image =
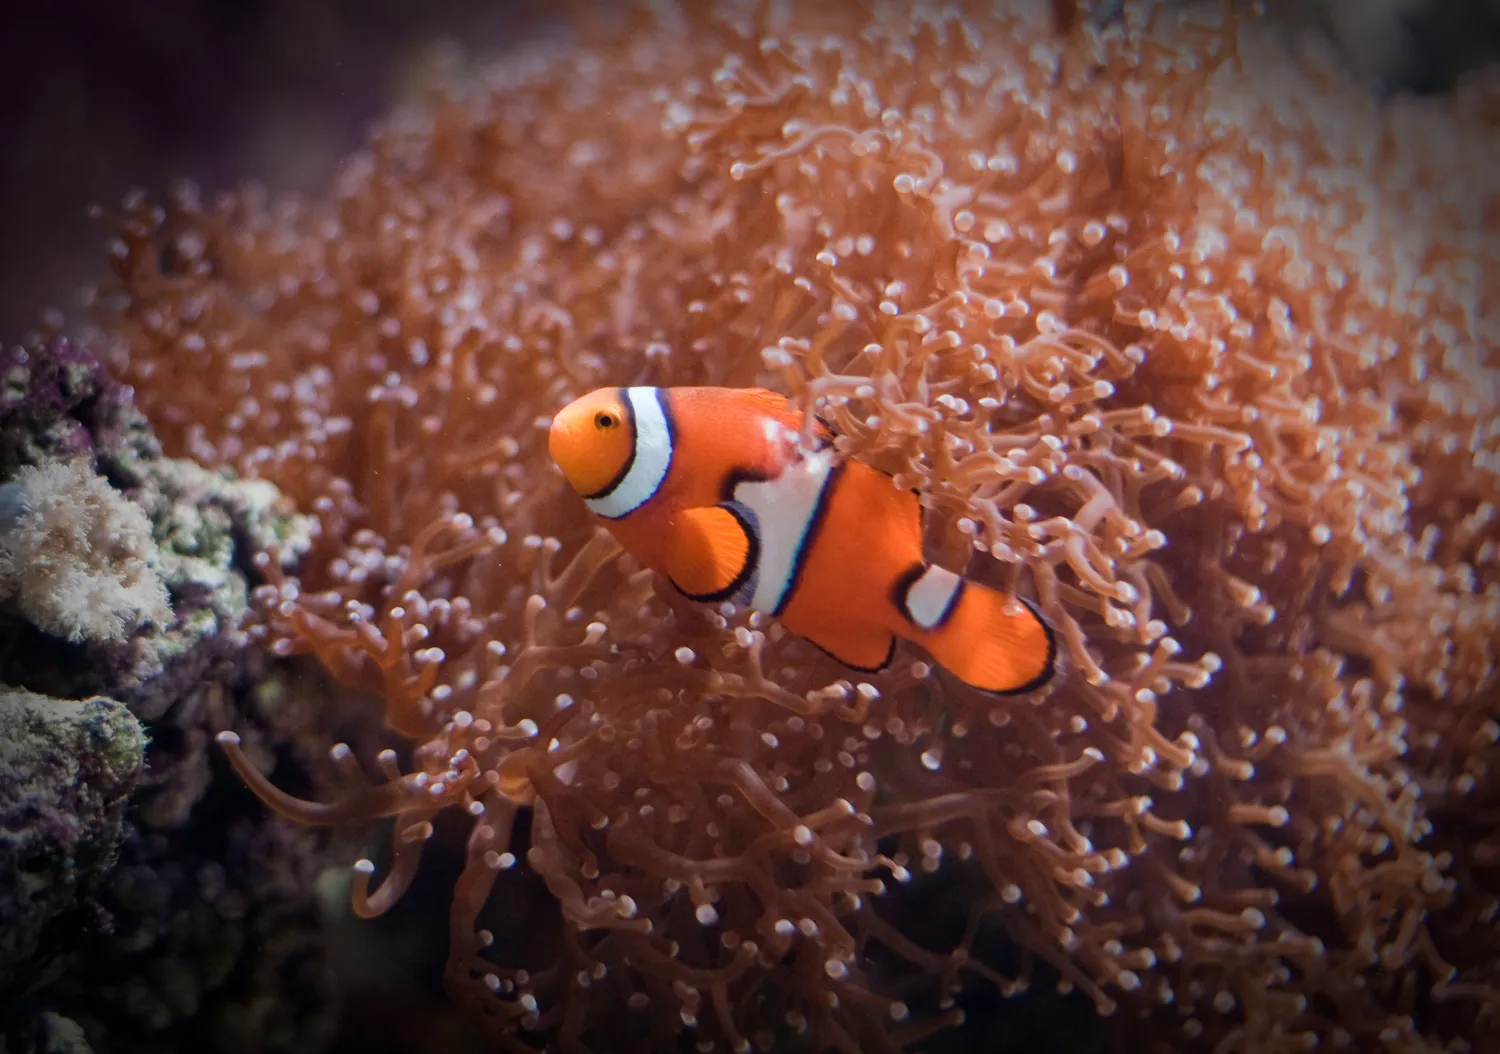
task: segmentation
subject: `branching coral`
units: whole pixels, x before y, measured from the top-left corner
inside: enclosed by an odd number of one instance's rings
[[[142,509],[118,493],[85,462],[55,462],[28,468],[4,486],[15,509],[0,526],[0,600],[14,600],[26,618],[43,631],[71,640],[121,640],[142,622],[164,623],[172,616],[167,593],[155,566],[157,556],[149,521]]]
[[[1062,39],[1041,10],[762,4],[590,13],[567,51],[534,53],[391,120],[324,203],[268,202],[252,191],[205,204],[185,188],[164,209],[133,199],[116,218],[115,279],[96,299],[119,362],[171,449],[266,476],[318,514],[323,530],[293,577],[267,553],[257,632],[277,654],[312,653],[340,679],[384,694],[389,724],[414,744],[408,763],[383,753],[374,781],[348,748],[333,749],[351,790],[326,805],[288,798],[225,742],[239,771],[277,811],[316,824],[395,818],[389,864],[358,864],[355,910],[379,914],[409,885],[439,809],[464,808],[475,821],[453,908],[449,986],[509,1046],[668,1048],[685,1029],[703,1049],[779,1049],[799,1035],[846,1051],[901,1047],[957,1017],[940,998],[971,973],[1019,987],[970,951],[979,923],[994,917],[1108,1013],[1124,1002],[1160,1048],[1462,1050],[1495,1026],[1500,701],[1492,663],[1500,616],[1496,315],[1495,84],[1475,83],[1445,108],[1402,104],[1382,113],[1326,63],[1286,61],[1243,26],[1147,23],[1136,6],[1099,36],[1084,24]],[[592,386],[638,382],[778,385],[835,426],[839,446],[922,490],[934,557],[1037,597],[1064,640],[1068,675],[1045,699],[1003,704],[970,694],[905,652],[890,673],[860,681],[752,614],[696,607],[617,554],[547,466],[543,434],[552,411]],[[918,947],[881,914],[886,884],[950,866],[983,873],[968,935],[951,951]],[[532,810],[525,865],[545,880],[565,920],[552,958],[497,929],[490,897],[521,851],[513,825]],[[873,944],[920,964],[941,986],[925,1017],[866,983]]]

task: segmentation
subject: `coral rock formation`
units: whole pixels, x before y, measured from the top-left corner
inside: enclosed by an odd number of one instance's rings
[[[0,526],[0,601],[11,600],[30,623],[46,633],[77,643],[86,640],[119,641],[143,622],[161,623],[170,617],[169,601],[157,568],[150,523],[141,508],[122,496],[87,464],[76,462],[52,462],[23,469],[0,496],[11,509]]]
[[[96,1051],[207,1050],[312,1050],[327,1035],[337,1005],[323,958],[321,923],[311,887],[327,841],[264,815],[211,750],[211,735],[230,720],[245,729],[258,762],[316,784],[326,738],[315,681],[268,662],[250,645],[243,623],[256,580],[250,554],[277,545],[289,560],[308,546],[309,520],[294,513],[272,485],[164,457],[131,396],[84,346],[58,339],[6,350],[0,401],[0,564],[16,585],[0,601],[0,681],[60,698],[107,694],[145,752],[145,770],[112,796],[110,741],[79,734],[55,750],[26,752],[27,739],[0,735],[3,780],[20,780],[32,765],[49,766],[53,808],[8,783],[0,789],[8,841],[36,845],[58,841],[72,795],[84,804],[109,796],[114,839],[80,859],[71,880],[60,849],[40,879],[36,855],[0,859],[0,876],[11,886],[38,888],[81,923],[41,977],[1,977],[7,1002],[34,990],[0,1021],[0,1041],[18,1050],[63,1049],[81,1025]],[[39,904],[23,919],[6,901],[5,938],[33,941]],[[152,619],[128,619],[94,602],[131,593]],[[43,697],[15,694],[0,702],[0,721],[23,722],[22,701]],[[57,713],[106,705],[50,700]]]
[[[127,801],[143,775],[146,738],[141,724],[120,704],[100,696],[79,701],[63,700],[0,687],[0,991],[22,991],[47,975],[75,944],[85,908],[104,885],[124,835]]]

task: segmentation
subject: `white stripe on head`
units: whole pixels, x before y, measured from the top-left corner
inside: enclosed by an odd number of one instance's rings
[[[906,615],[922,630],[931,630],[940,624],[948,613],[962,584],[961,577],[948,570],[935,566],[929,566],[912,584],[907,591],[903,603]]]
[[[606,493],[585,499],[587,505],[595,514],[608,519],[619,519],[638,509],[656,495],[670,468],[673,452],[673,429],[659,389],[652,387],[632,387],[624,390],[632,418],[634,451],[629,469],[620,481]]]
[[[759,528],[760,552],[750,604],[755,610],[774,615],[783,607],[793,590],[803,550],[811,541],[810,535],[834,466],[834,452],[830,449],[809,454],[796,460],[773,480],[741,482],[735,489],[734,498],[754,512]]]

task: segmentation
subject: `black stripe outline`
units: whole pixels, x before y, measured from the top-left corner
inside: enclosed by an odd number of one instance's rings
[[[762,472],[737,467],[731,469],[726,473],[720,488],[720,499],[722,503],[731,503],[740,504],[735,497],[735,493],[738,486],[743,483],[759,483],[768,482],[775,477],[770,476]]]
[[[616,389],[619,400],[624,409],[624,415],[630,431],[630,445],[627,457],[613,478],[600,490],[583,496],[585,500],[599,500],[607,497],[622,484],[636,461],[636,449],[638,438],[634,407],[626,389],[621,387]]]
[[[1013,597],[1029,610],[1043,628],[1047,643],[1047,656],[1041,672],[1036,678],[1016,688],[1003,691],[986,692],[981,689],[974,689],[987,695],[1004,696],[1018,696],[1032,692],[1042,687],[1050,681],[1056,672],[1057,658],[1057,642],[1055,630],[1042,615],[1036,605],[1022,597]]]
[[[1058,646],[1055,631],[1032,602],[1016,595],[1016,600],[1028,609],[1043,629],[1047,646],[1047,652],[1042,671],[1034,679],[1015,688],[1002,691],[988,691],[974,687],[949,670],[949,675],[972,690],[988,696],[1017,696],[1032,692],[1047,684],[1056,673]],[[930,565],[920,562],[914,564],[899,575],[893,584],[890,596],[898,611],[908,622],[920,629],[907,611],[906,600],[910,590]],[[958,603],[968,585],[968,580],[960,575],[960,584],[932,631],[938,630],[949,621],[957,609]]]
[[[898,641],[896,635],[891,634],[891,641],[884,659],[876,666],[861,666],[853,664],[837,655],[810,638],[805,637],[801,638],[841,665],[853,671],[864,673],[878,673],[888,668],[893,661]]]
[[[917,561],[896,577],[890,591],[889,598],[899,614],[910,623],[915,624],[908,613],[906,601],[910,590],[925,572],[927,565],[924,561]]]
[[[790,603],[800,585],[804,567],[823,525],[831,499],[844,474],[845,462],[837,461],[831,467],[825,479],[813,510],[804,524],[784,590],[775,610],[772,617],[780,617]]]
[[[958,575],[958,582],[951,596],[930,632],[940,630],[949,622],[962,600],[968,586],[967,579]]]
[[[675,458],[677,439],[678,435],[674,416],[666,390],[659,387],[653,389],[657,403],[661,411],[667,437],[667,459],[662,475],[655,489],[636,506],[624,513],[614,516],[599,514],[602,518],[615,521],[622,520],[643,508],[655,498],[670,477]],[[633,433],[631,451],[623,469],[604,491],[586,496],[586,500],[594,500],[608,496],[622,483],[636,460],[639,436],[633,404],[626,389],[619,389],[625,393],[623,400]]]
[[[935,632],[941,629],[951,620],[968,586],[967,578],[957,574],[958,582],[938,618],[930,628],[921,626],[911,614],[908,603],[910,590],[934,565],[924,562],[917,562],[899,575],[893,584],[890,596],[900,615],[909,623],[922,632]]]
[[[733,580],[722,589],[706,594],[691,594],[672,583],[686,598],[705,603],[716,603],[730,598],[748,583],[756,571],[760,557],[761,547],[758,528],[753,511],[740,502],[723,502],[719,507],[728,510],[739,523],[746,536],[748,544],[745,560]]]
[[[670,478],[675,459],[678,434],[674,415],[667,389],[657,386],[654,390],[657,403],[661,411],[667,434],[668,456],[661,480],[646,502],[652,500]]]

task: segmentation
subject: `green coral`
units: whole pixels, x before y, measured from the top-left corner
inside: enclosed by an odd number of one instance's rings
[[[0,683],[0,751],[0,1054],[167,1054],[175,1051],[317,1050],[334,1023],[337,1005],[311,885],[327,854],[325,834],[293,828],[271,815],[226,773],[211,738],[222,727],[240,727],[271,764],[307,774],[326,759],[325,692],[308,689],[252,646],[243,623],[258,577],[253,556],[273,545],[288,565],[309,547],[317,521],[296,513],[274,486],[165,457],[130,395],[84,346],[53,340],[0,348],[0,549],[29,532],[41,544],[83,537],[69,555],[98,556],[96,517],[80,516],[80,498],[135,514],[130,555],[157,578],[170,608],[122,625],[118,634],[69,628],[99,619],[80,598],[100,583],[98,561],[77,560],[72,593],[57,591],[47,619],[34,618],[34,592],[15,588],[0,603]],[[103,707],[136,735],[122,755],[92,735]],[[40,470],[61,464],[70,469],[46,506],[27,484]],[[21,558],[9,567],[36,576],[36,565]],[[63,701],[96,695],[118,700]]]
[[[149,553],[143,556],[171,598],[169,617],[122,642],[95,635],[82,641],[80,656],[69,659],[51,642],[36,641],[0,655],[7,680],[56,695],[73,696],[102,692],[117,696],[145,720],[156,720],[206,675],[215,662],[242,649],[247,642],[241,626],[249,606],[251,582],[250,554],[273,544],[289,564],[309,547],[315,520],[295,512],[275,488],[263,481],[238,479],[226,471],[209,471],[188,460],[160,459],[139,464],[137,483],[129,493],[131,508],[139,507],[149,525]]]
[[[144,681],[157,679],[178,658],[210,640],[237,647],[245,644],[241,626],[249,604],[248,555],[274,542],[288,564],[309,548],[313,520],[295,512],[274,487],[260,480],[241,480],[226,470],[212,471],[186,459],[161,459],[144,467],[142,485],[135,495],[152,521],[162,579],[173,597],[177,616],[167,632],[144,639],[134,675]]]
[[[127,803],[142,775],[147,739],[143,726],[122,704],[101,696],[74,702],[0,686],[0,992],[27,986],[69,947],[65,931],[78,906],[99,889],[114,863],[121,840]]]
[[[0,1013],[0,1054],[93,1054],[93,1050],[82,1027],[76,1021],[51,1011],[22,1017]]]

